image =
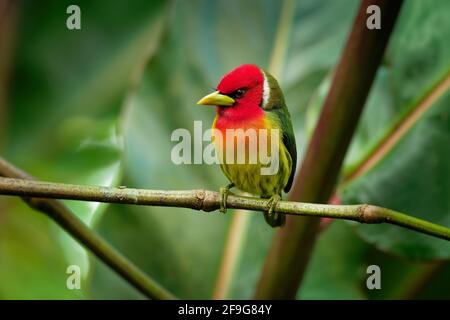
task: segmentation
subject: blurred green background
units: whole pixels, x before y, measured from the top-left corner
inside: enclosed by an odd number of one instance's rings
[[[280,72],[278,76],[292,116],[301,159],[328,87],[331,74],[349,31],[359,3],[355,0],[295,0],[292,21],[286,21],[290,33],[286,39],[276,40],[283,1],[268,0],[114,1],[0,1],[0,154],[39,179],[58,182],[160,189],[206,188],[216,190],[227,182],[217,166],[172,164],[170,157],[172,131],[177,128],[193,129],[193,120],[202,120],[206,129],[212,122],[215,111],[196,107],[196,101],[215,86],[223,74],[243,63],[252,63],[268,68],[277,42],[284,54],[278,62]],[[395,209],[450,227],[450,91],[446,82],[450,73],[450,2],[443,0],[406,0],[371,92],[344,167],[343,174],[359,163],[391,128],[403,120],[402,115],[420,106],[420,101],[444,87],[442,94],[398,143],[368,172],[337,190],[342,203],[370,203]],[[389,225],[361,225],[335,220],[322,232],[298,298],[349,299],[450,298],[450,243]],[[181,298],[210,298],[213,292],[232,215],[206,214],[184,209],[114,205],[66,201],[75,213],[146,272]],[[31,210],[18,198],[0,197],[0,299],[116,299],[144,298],[139,293],[81,247],[43,214]],[[227,298],[251,298],[273,233],[260,215],[250,214],[240,256]],[[65,269],[72,264],[80,265],[83,277],[81,290],[67,290]],[[381,267],[381,290],[368,290],[366,268],[373,263]],[[66,7],[76,3],[81,9],[81,30],[68,30]]]

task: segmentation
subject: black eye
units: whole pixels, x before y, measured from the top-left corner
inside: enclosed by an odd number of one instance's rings
[[[246,90],[241,88],[242,89],[238,89],[233,92],[230,96],[235,99],[239,99],[240,98],[245,94]]]

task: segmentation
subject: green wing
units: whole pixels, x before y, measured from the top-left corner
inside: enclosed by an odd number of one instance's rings
[[[286,106],[284,106],[281,108],[272,110],[278,115],[282,129],[283,134],[282,139],[283,143],[287,149],[291,158],[292,162],[292,166],[289,178],[284,190],[287,193],[291,188],[295,174],[296,168],[297,158],[297,154],[295,137],[290,116]]]
[[[268,103],[262,108],[268,113],[273,115],[279,123],[281,129],[283,133],[282,141],[288,151],[292,161],[292,166],[289,178],[284,190],[287,193],[291,188],[296,169],[297,157],[296,143],[290,115],[282,92],[276,79],[271,74],[264,70],[263,71],[268,81],[270,89],[270,97]]]

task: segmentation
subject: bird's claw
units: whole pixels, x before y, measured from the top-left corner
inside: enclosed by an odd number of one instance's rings
[[[225,187],[221,187],[220,190],[221,201],[220,202],[220,207],[219,211],[225,214],[227,210],[227,199],[229,192],[230,189],[234,187],[234,186],[233,182]]]
[[[276,207],[278,203],[281,199],[280,195],[275,195],[271,197],[268,202],[268,215],[273,216],[271,215],[276,214],[275,211]]]
[[[276,227],[284,225],[285,219],[285,218],[284,214],[279,213],[275,212],[276,206],[277,208],[278,203],[281,199],[280,195],[276,194],[271,197],[268,202],[268,210],[264,214],[265,219],[268,224],[273,227]]]

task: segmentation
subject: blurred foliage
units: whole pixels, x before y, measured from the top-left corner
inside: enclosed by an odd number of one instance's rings
[[[227,182],[218,167],[194,164],[178,166],[171,162],[170,151],[174,144],[170,139],[173,129],[186,128],[192,132],[194,120],[201,120],[205,130],[213,122],[214,110],[195,106],[195,102],[214,87],[223,74],[240,64],[253,63],[268,68],[282,1],[226,0],[105,2],[101,1],[27,1],[21,4],[8,105],[7,144],[2,153],[11,161],[42,180],[98,185],[117,185],[161,189],[218,188]],[[449,266],[429,261],[449,258],[450,247],[446,242],[388,225],[364,225],[335,221],[322,232],[298,297],[309,299],[382,299],[399,297],[448,298]],[[67,201],[72,210],[145,271],[181,298],[210,298],[213,290],[232,213],[226,215],[198,213],[187,209],[110,205]],[[140,294],[95,258],[89,259],[85,251],[46,218],[26,207],[19,199],[0,198],[0,298],[143,298]],[[401,117],[450,72],[450,22],[446,17],[450,4],[446,0],[433,1],[407,0],[371,92],[360,124],[345,163],[344,172],[357,164]],[[450,125],[449,110],[450,96],[448,92],[432,106],[405,137],[374,168],[339,191],[344,203],[367,202],[410,213],[431,221],[450,226]],[[304,0],[297,2],[280,80],[292,115],[300,156],[304,150],[327,92],[332,71],[350,28],[359,1]],[[260,215],[251,215],[237,270],[229,295],[232,299],[251,297],[273,234]],[[84,276],[81,291],[66,289],[66,269],[69,264],[80,264]],[[367,265],[379,264],[382,271],[382,291],[368,291],[365,286]],[[72,32],[65,27],[68,4],[79,4],[82,15],[82,30]]]
[[[347,203],[370,203],[380,205],[401,211],[444,225],[450,225],[450,142],[450,94],[446,93],[432,105],[429,111],[424,114],[418,122],[381,162],[365,175],[343,190],[343,198]],[[389,72],[388,83],[392,107],[384,122],[387,128],[394,125],[407,111],[418,107],[420,99],[434,90],[450,73],[450,23],[444,12],[448,9],[449,1],[435,1],[426,3],[422,1],[408,1],[404,7],[385,59]],[[387,225],[377,226],[360,225],[356,228],[361,236],[381,249],[389,251],[395,254],[418,260],[450,258],[450,243]],[[372,143],[369,139],[366,145],[370,148]],[[374,118],[366,118],[367,122]]]

